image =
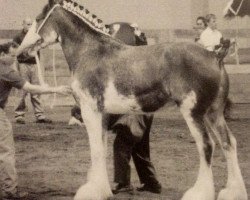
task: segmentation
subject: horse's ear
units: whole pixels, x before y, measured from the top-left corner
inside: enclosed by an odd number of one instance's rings
[[[63,0],[49,0],[48,4],[49,4],[50,7],[52,7],[56,4],[62,4],[63,2]]]
[[[54,0],[49,0],[48,3],[51,8],[54,4]]]
[[[54,4],[63,4],[63,0],[54,0]]]

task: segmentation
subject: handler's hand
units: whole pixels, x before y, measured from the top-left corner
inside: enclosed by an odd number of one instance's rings
[[[56,92],[63,95],[67,95],[72,94],[72,90],[70,86],[60,86],[56,87]]]

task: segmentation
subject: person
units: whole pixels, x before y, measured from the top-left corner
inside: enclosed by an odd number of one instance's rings
[[[213,14],[208,14],[205,19],[206,19],[207,24],[207,28],[203,31],[200,37],[199,43],[205,47],[208,51],[214,51],[216,46],[219,45],[220,45],[220,43],[222,36],[221,32],[217,30],[217,25],[216,16]]]
[[[108,129],[112,129],[116,136],[113,147],[114,157],[114,181],[117,185],[111,190],[115,194],[123,192],[133,193],[134,189],[130,181],[131,171],[130,162],[132,156],[140,182],[143,186],[136,188],[140,192],[147,191],[155,193],[161,193],[161,185],[158,180],[155,169],[151,161],[150,156],[149,135],[153,120],[153,115],[110,115],[108,121]],[[147,40],[145,34],[138,29],[138,27],[134,27],[135,29],[134,33],[135,35],[135,46],[147,45]]]
[[[30,83],[20,76],[19,73],[10,67],[15,59],[15,51],[17,46],[14,42],[2,45],[0,45],[0,96],[0,168],[1,200],[14,199],[26,199],[29,194],[25,192],[21,192],[17,186],[18,185],[17,180],[18,179],[16,170],[15,165],[15,149],[14,144],[12,127],[10,122],[7,118],[4,109],[6,104],[12,87],[14,87],[18,89],[22,89],[28,92],[33,93],[43,94],[48,93],[57,93],[66,94],[71,93],[71,89],[66,86],[52,87],[46,86],[34,85]]]
[[[133,194],[134,190],[132,186],[130,180],[131,172],[130,161],[132,156],[140,182],[142,186],[137,188],[138,192],[148,191],[154,193],[161,193],[161,185],[157,178],[155,169],[151,161],[150,156],[149,136],[151,127],[153,120],[153,115],[127,115],[122,117],[121,117],[112,125],[112,120],[109,120],[110,123],[108,127],[111,127],[116,136],[113,147],[114,151],[114,182],[117,184],[112,191],[115,194],[122,192],[127,192]]]
[[[39,80],[36,71],[36,61],[35,57],[32,57],[27,54],[22,54],[17,57],[17,68],[21,76],[28,81],[33,84],[39,84]],[[45,117],[44,113],[44,109],[41,102],[40,95],[36,94],[30,94],[32,106],[33,106],[36,120],[37,123],[52,123],[52,121],[46,117]],[[15,111],[15,117],[16,123],[23,124],[25,124],[25,119],[24,119],[27,108],[25,100],[28,94],[26,91],[22,91],[21,97],[19,103],[16,108]],[[14,37],[13,41],[18,44],[20,45],[32,24],[32,20],[29,18],[27,18],[23,20],[23,29]]]
[[[197,16],[196,22],[196,26],[194,26],[194,30],[195,29],[197,33],[196,32],[197,36],[195,38],[195,42],[199,42],[200,38],[200,36],[205,29],[206,29],[207,25],[205,18],[203,16],[199,16],[198,18]]]

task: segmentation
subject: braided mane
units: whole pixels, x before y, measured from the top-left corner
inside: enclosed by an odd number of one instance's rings
[[[72,0],[64,0],[61,5],[66,10],[72,13],[77,16],[93,29],[96,31],[106,35],[111,36],[110,32],[109,25],[104,25],[102,20],[96,17],[98,16],[95,15],[90,13],[88,9],[84,8],[84,6],[80,5],[76,2]]]

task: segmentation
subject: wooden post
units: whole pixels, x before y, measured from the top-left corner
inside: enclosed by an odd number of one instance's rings
[[[239,51],[238,53],[239,48],[238,44],[239,40],[239,18],[240,17],[236,16],[236,21],[237,25],[236,36],[235,51],[235,54],[236,64],[238,68],[240,64],[239,57]]]

